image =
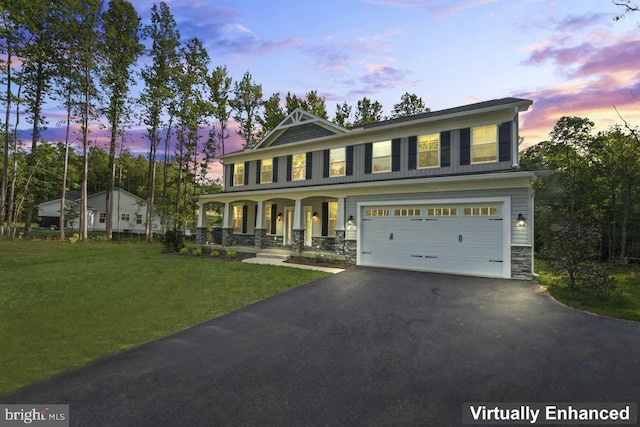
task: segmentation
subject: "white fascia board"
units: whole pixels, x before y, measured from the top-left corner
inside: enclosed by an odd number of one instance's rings
[[[231,192],[197,196],[193,198],[201,203],[216,202],[224,203],[242,200],[261,201],[271,200],[275,198],[302,199],[319,196],[334,197],[345,197],[370,194],[382,194],[390,192],[403,193],[409,193],[419,191],[429,192],[447,190],[465,190],[499,188],[519,188],[529,186],[532,179],[544,171],[521,171],[505,173],[494,173],[478,175],[467,175],[417,178],[386,181],[373,181],[332,185],[306,186],[301,187]]]

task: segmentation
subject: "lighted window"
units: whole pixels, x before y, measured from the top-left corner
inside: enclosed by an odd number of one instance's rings
[[[391,172],[391,141],[384,141],[380,142],[373,143],[372,156],[372,169],[374,173],[387,172]]]
[[[464,209],[464,216],[493,216],[498,214],[498,208],[494,207],[469,207]]]
[[[261,162],[261,183],[271,183],[272,181],[273,159],[263,159]]]
[[[440,167],[440,162],[439,148],[440,146],[440,133],[433,133],[435,134],[422,135],[418,137],[417,149],[418,153],[418,168],[423,168]]]
[[[427,213],[428,216],[457,216],[458,214],[458,209],[456,208],[446,207],[442,207],[440,208],[428,208]]]
[[[388,209],[367,209],[365,213],[367,217],[389,217],[390,215],[390,210]]]
[[[233,231],[237,233],[241,233],[242,231],[243,215],[243,207],[244,206],[241,205],[237,206],[233,206]]]
[[[272,233],[271,222],[271,217],[272,205],[269,204],[265,206],[265,222],[267,230],[266,231],[267,235]]]
[[[422,214],[422,210],[419,208],[409,208],[407,209],[395,209],[394,215],[396,216],[409,217],[420,217]]]
[[[336,234],[335,231],[337,226],[338,208],[338,202],[328,202],[328,235],[333,236]]]
[[[234,167],[234,186],[240,186],[244,185],[244,164],[235,164]]]
[[[487,126],[476,127],[472,129],[472,163],[478,163],[495,162],[497,159],[497,125],[489,125]]]
[[[306,154],[302,154],[292,155],[292,180],[302,180],[306,179]]]
[[[102,211],[99,215],[99,223],[105,223],[106,221],[106,213],[102,213]]]
[[[330,149],[330,176],[332,177],[345,175],[345,159],[346,157],[345,152],[345,148],[339,148],[335,149]]]

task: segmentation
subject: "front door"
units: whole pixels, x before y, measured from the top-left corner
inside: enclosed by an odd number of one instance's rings
[[[308,206],[305,209],[305,246],[310,247],[312,246],[312,236],[313,224],[312,207]]]
[[[284,209],[285,213],[284,235],[283,244],[286,246],[290,246],[292,243],[292,234],[293,216],[293,212],[294,208],[290,207]]]

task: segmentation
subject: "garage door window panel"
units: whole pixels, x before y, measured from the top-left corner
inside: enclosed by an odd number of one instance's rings
[[[458,210],[457,208],[449,207],[440,207],[436,208],[428,208],[427,211],[427,216],[448,217],[453,217],[458,215]]]
[[[494,216],[498,215],[498,207],[465,207],[464,210],[464,216]]]

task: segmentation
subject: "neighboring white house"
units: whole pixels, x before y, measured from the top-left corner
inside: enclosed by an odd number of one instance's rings
[[[122,189],[114,189],[112,194],[114,207],[112,221],[112,232],[146,233],[146,202],[141,198]],[[88,208],[88,231],[106,231],[106,190],[88,196],[87,202]],[[58,227],[60,214],[60,198],[43,202],[39,206],[40,226],[48,228]],[[73,211],[75,205],[79,207],[80,197],[71,198],[67,197],[65,206],[68,211]],[[161,231],[160,217],[154,216],[153,230],[157,233]],[[71,221],[67,222],[67,226],[77,230],[79,226],[79,219],[75,218]],[[71,217],[75,215],[66,214]]]

